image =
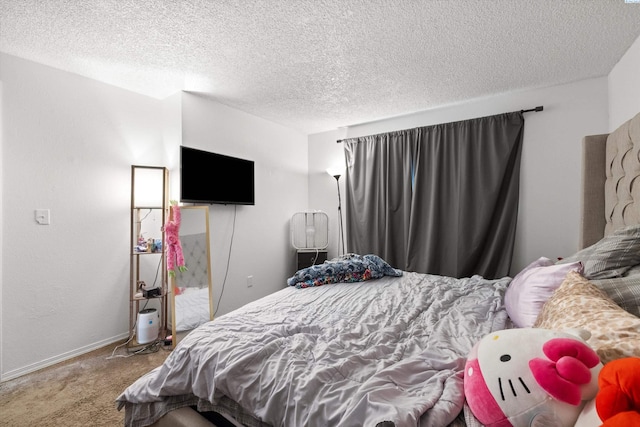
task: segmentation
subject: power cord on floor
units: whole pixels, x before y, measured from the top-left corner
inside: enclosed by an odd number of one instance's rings
[[[111,355],[105,358],[108,360],[118,358],[126,358],[137,355],[155,353],[159,351],[160,349],[165,347],[162,339],[157,339],[141,348],[133,351],[127,347],[127,354],[115,354],[118,349],[124,346],[130,342],[133,337],[132,335],[126,342],[115,347]]]
[[[141,348],[133,351],[127,347],[127,354],[115,354],[118,349],[123,347],[127,345],[132,341],[135,336],[135,332],[133,332],[125,342],[116,346],[113,351],[111,355],[105,358],[108,360],[116,358],[125,358],[140,354],[145,354],[154,353],[158,351],[162,346],[163,340],[157,339]],[[136,317],[132,330],[135,331],[138,319]],[[145,309],[149,302],[148,298],[142,308],[143,311]]]

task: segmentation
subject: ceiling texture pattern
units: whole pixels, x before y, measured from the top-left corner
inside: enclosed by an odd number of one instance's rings
[[[0,51],[160,99],[182,90],[199,92],[222,103],[309,134],[416,112],[504,92],[552,85],[607,75],[640,34],[640,4],[615,0],[163,0],[0,0]]]

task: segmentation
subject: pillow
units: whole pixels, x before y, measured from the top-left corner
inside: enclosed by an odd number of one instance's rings
[[[543,305],[555,290],[562,282],[569,271],[582,271],[582,264],[578,262],[567,264],[556,264],[548,258],[542,257],[526,267],[512,279],[505,293],[505,306],[508,314],[517,327],[531,327],[537,318]]]
[[[587,248],[581,250],[573,255],[558,262],[559,263],[569,263],[579,261],[583,263],[584,268],[583,275],[589,279],[603,279],[623,276],[630,268],[640,264],[640,225],[634,225],[618,229]]]
[[[640,319],[624,310],[616,304],[586,278],[576,272],[569,272],[561,285],[553,294],[545,304],[533,327],[557,330],[570,329],[584,329],[589,331],[592,336],[586,341],[596,352],[604,363],[624,357],[640,357]]]
[[[632,267],[624,274],[624,277],[633,276],[635,275],[640,277],[640,264]]]
[[[616,278],[597,280],[592,280],[592,284],[602,291],[618,305],[625,310],[636,316],[640,317],[640,276],[636,275]]]

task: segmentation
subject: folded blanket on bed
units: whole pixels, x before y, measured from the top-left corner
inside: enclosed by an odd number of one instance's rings
[[[287,280],[287,285],[299,288],[305,288],[337,283],[359,282],[373,279],[377,279],[386,276],[393,276],[398,277],[402,275],[402,271],[397,269],[392,268],[389,264],[378,256],[371,254],[367,255],[347,254],[340,257],[329,260],[321,264],[308,267],[300,270],[292,277]]]

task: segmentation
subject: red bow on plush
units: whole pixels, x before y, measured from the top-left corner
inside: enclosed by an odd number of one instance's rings
[[[532,359],[529,364],[533,376],[542,389],[557,400],[577,406],[582,401],[580,386],[589,383],[591,379],[590,369],[597,365],[600,360],[595,351],[585,344],[576,340],[564,338],[555,338],[543,344],[543,352],[550,360],[539,358]]]

